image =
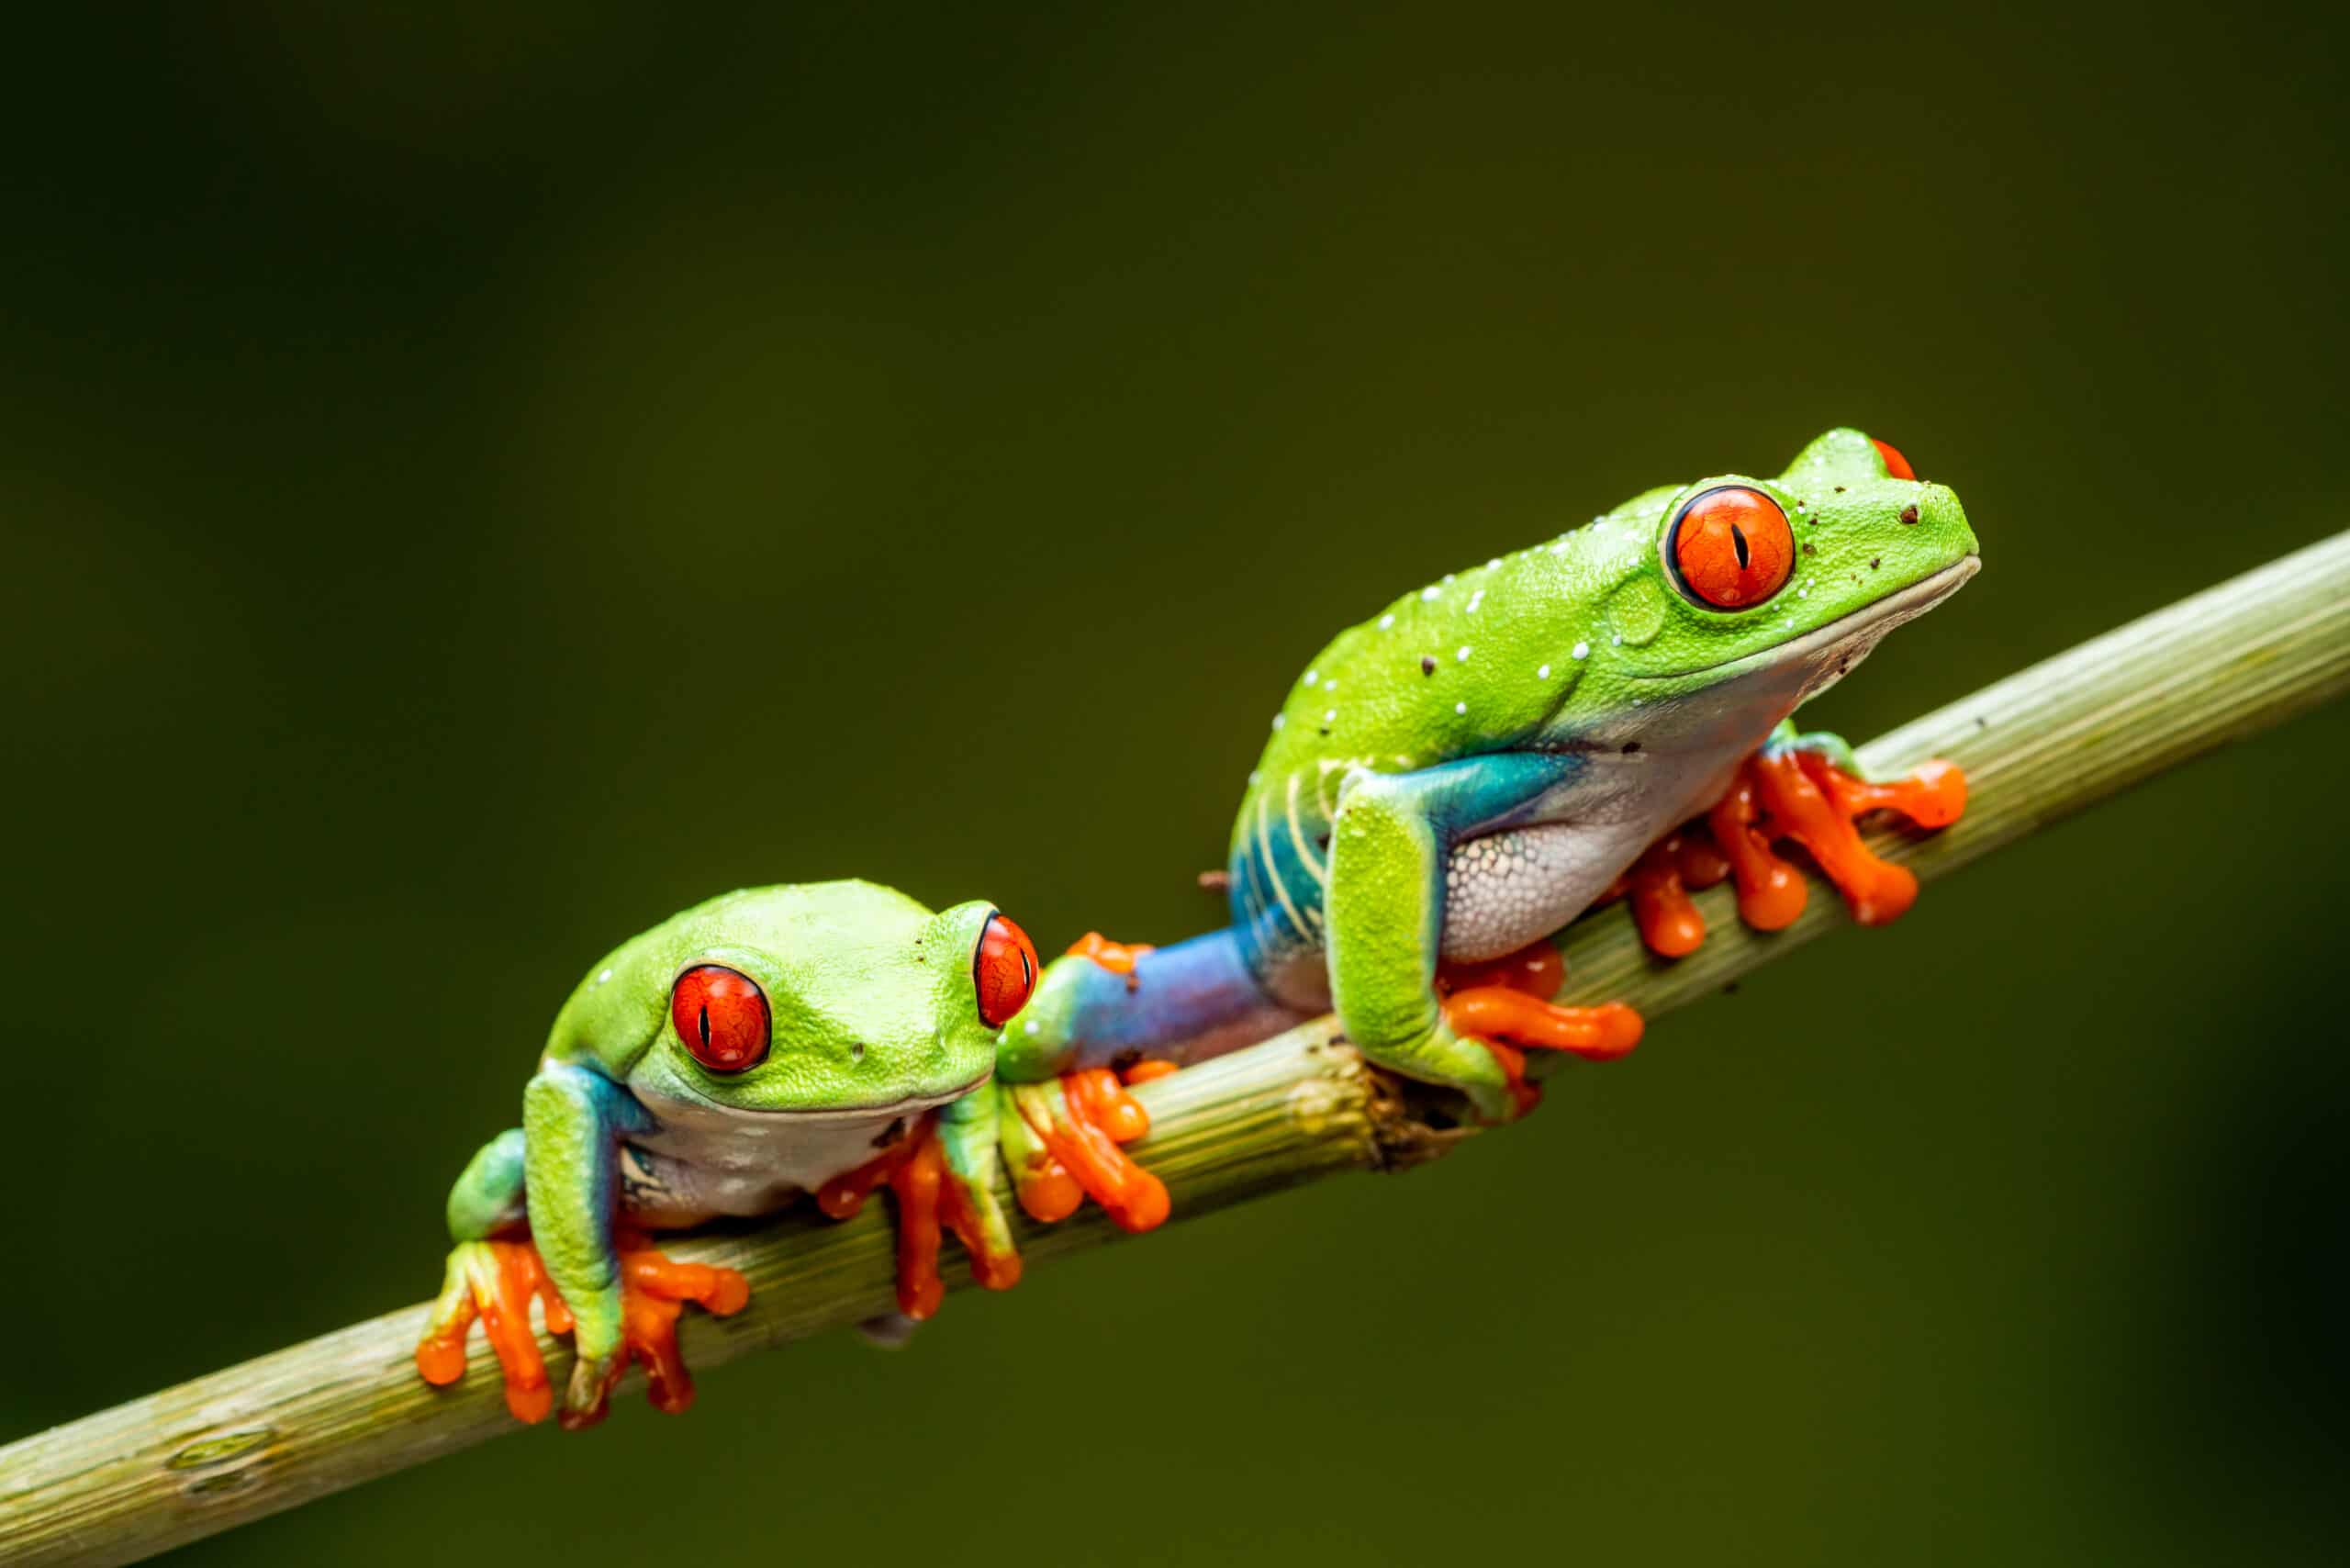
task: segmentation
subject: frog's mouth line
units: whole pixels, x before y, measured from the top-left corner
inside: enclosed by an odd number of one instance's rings
[[[1673,679],[1707,673],[1740,671],[1801,660],[1869,633],[1880,635],[1903,622],[1919,616],[1958,589],[1980,569],[1980,554],[1971,554],[1912,584],[1785,644],[1710,665],[1652,674],[1635,674],[1632,678],[1643,680]]]
[[[678,1083],[691,1098],[690,1103],[710,1110],[733,1114],[786,1117],[810,1123],[864,1121],[890,1115],[912,1115],[960,1099],[988,1083],[994,1076],[992,1068],[963,1086],[938,1093],[912,1095],[897,1101],[863,1105],[807,1108],[782,1106],[767,1107],[733,1104],[710,1097],[693,1084]]]

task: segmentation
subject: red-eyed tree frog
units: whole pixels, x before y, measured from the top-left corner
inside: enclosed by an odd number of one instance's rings
[[[1788,715],[1857,665],[1886,633],[1956,591],[1980,565],[1957,497],[1860,431],[1838,429],[1814,441],[1774,479],[1729,474],[1651,490],[1553,540],[1421,588],[1327,644],[1289,690],[1236,818],[1226,870],[1231,925],[1164,949],[1086,939],[1041,974],[1025,935],[986,903],[931,913],[900,893],[859,882],[749,890],[694,908],[625,945],[590,972],[558,1016],[517,1128],[482,1148],[449,1198],[454,1249],[417,1362],[428,1381],[454,1382],[476,1316],[503,1362],[514,1414],[538,1420],[554,1401],[531,1329],[532,1296],[579,1350],[563,1401],[566,1426],[595,1420],[630,1357],[648,1363],[655,1403],[681,1409],[692,1393],[673,1343],[681,1302],[732,1312],[747,1295],[739,1274],[665,1260],[638,1233],[769,1211],[806,1191],[841,1215],[885,1182],[899,1199],[901,1309],[919,1320],[937,1306],[940,1227],[962,1240],[982,1285],[1008,1287],[1020,1267],[990,1183],[1001,1157],[1030,1214],[1057,1220],[1091,1194],[1131,1231],[1166,1217],[1166,1190],[1121,1152],[1148,1124],[1121,1083],[1254,1042],[1327,1008],[1371,1062],[1464,1094],[1482,1120],[1510,1121],[1533,1106],[1527,1048],[1608,1059],[1638,1043],[1641,1021],[1623,1005],[1556,1006],[1564,973],[1547,938],[1595,902],[1628,893],[1644,939],[1666,957],[1693,951],[1705,933],[1684,889],[1735,874],[1743,918],[1776,929],[1802,913],[1806,886],[1772,844],[1800,843],[1866,924],[1895,918],[1915,896],[1914,879],[1868,854],[1852,824],[1877,809],[1942,826],[1964,807],[1964,781],[1945,764],[1893,782],[1864,780],[1840,738],[1796,733]]]
[[[900,1310],[918,1321],[938,1306],[941,1228],[969,1250],[979,1282],[1001,1290],[1016,1282],[1021,1264],[992,1185],[1002,1156],[1024,1206],[1042,1221],[1065,1217],[1090,1193],[1126,1229],[1150,1229],[1167,1215],[1166,1189],[1118,1148],[1147,1132],[1147,1118],[1109,1071],[1092,1069],[1019,1085],[998,1077],[997,1036],[1030,996],[1039,968],[1027,935],[990,903],[970,902],[934,913],[902,893],[867,882],[842,881],[739,890],[691,908],[626,943],[591,968],[558,1014],[523,1099],[522,1121],[477,1152],[450,1193],[446,1214],[454,1246],[415,1359],[427,1382],[448,1384],[464,1374],[469,1328],[477,1316],[504,1369],[509,1408],[525,1422],[544,1418],[555,1401],[532,1331],[534,1295],[552,1332],[573,1334],[577,1354],[562,1398],[564,1426],[593,1424],[632,1358],[647,1365],[653,1403],[676,1412],[693,1397],[674,1338],[683,1302],[725,1315],[746,1304],[747,1284],[734,1271],[673,1261],[647,1247],[643,1233],[771,1212],[804,1193],[841,1218],[886,1183],[898,1202]]]
[[[1942,602],[1979,569],[1976,541],[1954,493],[1918,478],[1898,450],[1845,428],[1817,438],[1776,477],[1726,473],[1647,491],[1561,536],[1413,590],[1326,644],[1289,688],[1236,818],[1225,872],[1232,924],[1225,929],[1158,950],[1088,939],[1047,969],[1035,997],[1005,1030],[1002,1061],[1022,1078],[1147,1058],[1193,1061],[1334,1008],[1346,1037],[1380,1067],[1464,1092],[1482,1120],[1509,1121],[1535,1103],[1522,1052],[1532,1047],[1604,1060],[1632,1048],[1642,1025],[1628,1008],[1554,1006],[1563,976],[1549,936],[1610,893],[1628,892],[1650,946],[1668,957],[1693,950],[1704,929],[1684,889],[1735,873],[1744,918],[1771,929],[1802,913],[1804,880],[1770,848],[1781,837],[1801,843],[1866,924],[1894,918],[1915,896],[1915,879],[1867,853],[1852,821],[1880,808],[1939,827],[1963,809],[1964,780],[1946,764],[1883,784],[1858,778],[1851,749],[1832,734],[1796,735],[1788,716],[1857,665],[1889,631]],[[1676,832],[1702,813],[1705,832]]]

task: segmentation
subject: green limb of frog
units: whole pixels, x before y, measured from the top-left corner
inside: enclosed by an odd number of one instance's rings
[[[896,891],[862,881],[751,889],[698,905],[617,948],[588,972],[557,1016],[523,1099],[522,1126],[490,1140],[467,1166],[447,1200],[453,1249],[416,1358],[426,1381],[445,1385],[465,1376],[469,1331],[479,1321],[507,1377],[509,1406],[523,1420],[542,1419],[556,1406],[533,1326],[573,1337],[576,1357],[558,1404],[566,1427],[599,1419],[624,1367],[643,1362],[656,1407],[681,1410],[693,1394],[675,1338],[685,1303],[723,1315],[747,1302],[747,1284],[734,1271],[672,1260],[648,1246],[643,1234],[768,1214],[811,1193],[826,1212],[845,1216],[884,1183],[895,1197],[900,1308],[911,1319],[937,1308],[941,1238],[951,1231],[969,1251],[979,1282],[1002,1289],[1019,1277],[1015,1231],[995,1188],[1007,1131],[1014,1149],[1013,1182],[1030,1213],[1058,1217],[1093,1194],[1128,1228],[1146,1228],[1166,1214],[1165,1189],[1122,1154],[1148,1120],[1106,1070],[1016,1083],[998,1068],[1004,1026],[1034,992],[1040,967],[1024,935],[990,904],[975,901],[934,913]]]
[[[1548,821],[1548,802],[1572,793],[1584,767],[1572,756],[1518,751],[1481,756],[1404,774],[1355,772],[1339,788],[1328,867],[1327,954],[1332,1002],[1347,1038],[1378,1066],[1466,1094],[1481,1119],[1496,1123],[1516,1119],[1534,1103],[1521,1053],[1528,1047],[1560,1049],[1595,1059],[1621,1055],[1638,1043],[1639,1020],[1626,1008],[1562,1008],[1515,990],[1505,1002],[1480,985],[1447,998],[1437,987],[1445,930],[1472,931],[1490,923],[1516,898],[1509,857],[1494,860],[1491,873],[1464,888],[1451,883],[1450,845],[1472,836],[1483,841]]]

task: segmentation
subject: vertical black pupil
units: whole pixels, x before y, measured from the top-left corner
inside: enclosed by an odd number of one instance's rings
[[[1731,526],[1734,549],[1740,570],[1746,569],[1750,563],[1750,546],[1742,531],[1735,522]]]
[[[708,1048],[711,1041],[711,1029],[707,1006],[705,1003],[699,1011],[699,1031],[701,1043]]]

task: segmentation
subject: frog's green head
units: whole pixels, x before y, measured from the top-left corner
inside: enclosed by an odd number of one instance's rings
[[[1627,509],[1649,532],[1642,561],[1609,595],[1609,620],[1623,641],[1610,662],[1636,696],[1670,700],[1761,676],[1804,697],[1814,695],[1858,663],[1891,628],[1923,612],[1963,585],[1979,568],[1976,542],[1956,496],[1945,486],[1919,480],[1898,451],[1855,430],[1840,428],[1814,440],[1776,479],[1726,474],[1639,498]]]
[[[958,1096],[989,1078],[994,1065],[996,1032],[1025,1002],[1039,969],[1034,950],[1020,929],[986,902],[965,902],[934,914],[909,897],[874,883],[839,882],[745,890],[690,909],[623,948],[603,973],[615,973],[629,1034],[651,1038],[626,1071],[640,1094],[757,1112],[911,1110]],[[566,1012],[592,1002],[599,978],[591,975]]]

